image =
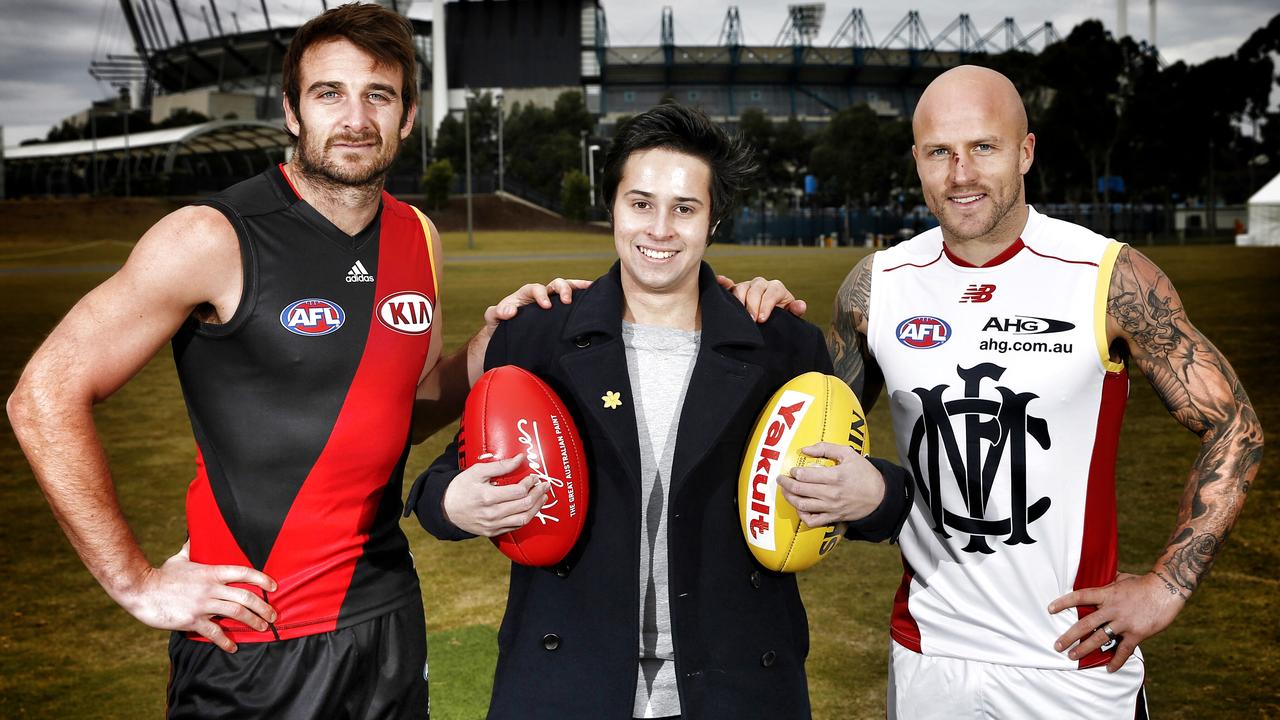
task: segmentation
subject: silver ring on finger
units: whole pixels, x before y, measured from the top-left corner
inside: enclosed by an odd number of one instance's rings
[[[1117,641],[1121,636],[1111,628],[1109,623],[1105,623],[1097,629],[1101,630],[1111,641]]]

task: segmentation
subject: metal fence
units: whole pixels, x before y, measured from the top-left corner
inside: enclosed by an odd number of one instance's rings
[[[781,212],[756,208],[744,208],[732,218],[732,227],[721,231],[725,241],[751,245],[833,245],[844,246],[891,244],[937,225],[937,221],[928,212],[914,211],[903,213],[889,209],[872,207],[867,209],[849,208],[807,208]]]
[[[778,212],[745,207],[732,218],[732,227],[722,230],[721,241],[753,245],[786,245],[879,246],[890,245],[936,226],[938,221],[924,206],[905,211],[891,208],[805,208]],[[1234,234],[1223,230],[1213,233],[1202,227],[1175,228],[1175,210],[1174,206],[1113,204],[1110,208],[1083,204],[1049,204],[1035,205],[1039,213],[1087,227],[1103,235],[1138,245],[1226,243],[1234,242]]]
[[[721,226],[718,241],[745,245],[836,246],[888,246],[936,226],[938,221],[924,205],[905,210],[895,207],[847,208],[804,208],[781,210],[743,207]],[[1087,227],[1101,234],[1138,245],[1234,243],[1234,234],[1222,230],[1212,234],[1204,227],[1175,227],[1175,205],[1125,204],[1099,205],[1056,203],[1037,203],[1035,207],[1039,213]],[[545,195],[508,173],[504,183],[506,191],[557,212],[562,211],[560,198]],[[420,191],[416,176],[392,176],[388,178],[387,188],[393,193],[416,193]],[[473,193],[493,193],[497,188],[496,178],[492,173],[473,175]],[[598,202],[588,210],[588,220],[609,220]],[[450,189],[453,194],[465,194],[464,177],[456,175]]]

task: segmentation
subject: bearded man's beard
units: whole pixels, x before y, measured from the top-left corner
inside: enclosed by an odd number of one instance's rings
[[[323,148],[313,148],[305,125],[299,122],[299,131],[295,154],[298,167],[312,181],[335,188],[360,189],[380,189],[391,166],[394,162],[399,146],[399,136],[394,135],[389,148],[374,128],[361,133],[342,133],[325,139]],[[332,147],[338,143],[361,143],[372,142],[376,153],[362,163],[342,163],[341,155],[345,152]]]

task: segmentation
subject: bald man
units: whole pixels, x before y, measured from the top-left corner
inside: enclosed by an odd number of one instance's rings
[[[1226,359],[1191,323],[1169,279],[1140,252],[1076,225],[1043,216],[1026,204],[1023,178],[1034,161],[1035,144],[1019,94],[1007,77],[967,65],[944,73],[925,90],[913,116],[914,156],[927,203],[941,227],[861,260],[839,289],[828,340],[836,369],[869,406],[886,386],[900,455],[915,477],[915,505],[899,538],[905,570],[892,611],[888,715],[905,718],[1145,717],[1143,660],[1137,644],[1169,626],[1201,582],[1226,538],[1262,457],[1262,430],[1242,386]],[[1144,373],[1175,419],[1200,437],[1203,447],[1190,473],[1171,539],[1146,574],[1118,573],[1114,467],[1130,366]],[[815,517],[838,506],[844,483],[837,469],[797,469],[782,485],[789,500]]]

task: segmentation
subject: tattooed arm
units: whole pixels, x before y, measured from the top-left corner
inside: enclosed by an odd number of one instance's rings
[[[827,345],[833,360],[835,371],[854,391],[866,412],[870,411],[884,384],[883,377],[868,348],[867,338],[873,255],[867,255],[850,272],[839,289],[835,298],[831,325],[827,334]]]
[[[1174,532],[1152,570],[1142,577],[1121,573],[1110,587],[1078,591],[1055,600],[1050,612],[1080,605],[1098,605],[1098,611],[1082,620],[1058,640],[1059,651],[1080,640],[1071,657],[1079,657],[1108,640],[1098,628],[1108,624],[1114,633],[1124,636],[1109,667],[1117,670],[1140,641],[1167,628],[1207,574],[1235,522],[1262,457],[1263,439],[1260,424],[1240,381],[1224,356],[1191,324],[1179,296],[1166,275],[1144,255],[1125,246],[1119,253],[1111,280],[1107,310],[1108,340],[1124,344],[1132,365],[1143,373],[1174,418],[1200,437],[1201,448],[1184,489]]]
[[[1142,371],[1173,416],[1201,438],[1201,449],[1192,468],[1179,510],[1176,528],[1154,570],[1169,586],[1168,591],[1187,599],[1208,572],[1218,551],[1224,544],[1260,464],[1263,445],[1262,429],[1243,387],[1226,358],[1190,323],[1179,297],[1168,278],[1149,259],[1125,247],[1117,261],[1108,309],[1110,331],[1128,344],[1134,366]]]
[[[795,507],[802,522],[813,528],[847,521],[846,538],[877,542],[886,538],[895,539],[911,507],[912,488],[909,472],[887,461],[876,458],[874,463],[847,446],[822,442],[801,449],[808,456],[832,459],[835,465],[791,468],[789,474],[779,475],[778,482],[784,497]],[[872,264],[872,255],[861,260],[848,275],[836,295],[831,326],[827,335],[827,345],[836,372],[852,389],[868,412],[883,387],[883,377],[868,349],[867,336]]]

